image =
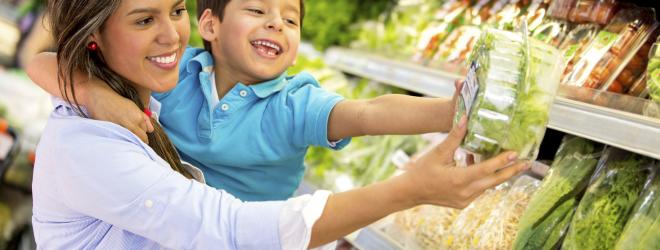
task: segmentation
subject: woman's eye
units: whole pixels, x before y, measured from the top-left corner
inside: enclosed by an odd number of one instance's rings
[[[147,25],[153,22],[153,18],[152,17],[148,17],[150,18],[147,18],[140,20],[137,22],[135,23],[142,26]]]
[[[175,10],[172,15],[175,16],[181,16],[188,10],[185,8],[181,8],[176,10]]]

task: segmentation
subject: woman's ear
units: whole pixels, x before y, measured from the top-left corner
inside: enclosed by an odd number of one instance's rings
[[[214,16],[211,9],[205,9],[199,19],[199,32],[202,38],[207,42],[211,42],[217,39],[217,32],[218,32],[215,28],[215,22],[219,22],[218,17]]]

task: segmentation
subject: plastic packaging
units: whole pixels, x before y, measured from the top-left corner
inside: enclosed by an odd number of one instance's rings
[[[542,23],[547,13],[548,4],[549,0],[533,0],[527,11],[525,15],[520,17],[522,19],[517,22],[522,23],[522,20],[525,20],[527,22],[529,30],[533,33]]]
[[[506,194],[511,184],[505,183],[493,189],[488,190],[463,210],[460,213],[453,222],[449,232],[444,236],[442,242],[445,245],[439,249],[454,249],[459,250],[466,249],[470,249],[471,247],[478,228],[489,218],[491,211],[495,208],[498,203]]]
[[[649,57],[649,61],[646,72],[647,76],[647,86],[649,95],[651,99],[657,102],[660,102],[660,38],[659,36],[652,48]]]
[[[574,65],[578,60],[581,56],[587,46],[595,37],[599,30],[598,26],[593,24],[585,24],[581,25],[577,25],[574,29],[570,31],[564,40],[559,46],[559,48],[564,55],[565,62],[567,62],[567,65],[565,71],[569,72],[572,71]]]
[[[568,18],[571,12],[572,7],[576,5],[575,4],[576,0],[555,0],[553,1],[552,1],[548,10],[548,15],[552,17],[564,20],[568,20]]]
[[[521,159],[533,160],[537,157],[539,145],[544,135],[549,115],[549,110],[557,90],[562,63],[561,56],[555,48],[518,33],[488,29],[480,37],[471,56],[471,66],[458,103],[456,121],[465,114],[469,117],[468,132],[461,146],[467,150],[487,158],[506,150],[512,150],[518,152]]]
[[[660,169],[660,165],[656,165],[655,170],[655,178],[647,187],[641,196],[631,217],[628,221],[616,245],[615,250],[621,250],[652,249],[660,249],[660,176],[657,175]]]
[[[638,49],[656,29],[655,13],[653,9],[649,8],[632,8],[619,11],[610,24],[596,35],[596,37],[585,50],[584,54],[575,64],[575,65],[562,81],[563,84],[581,87],[583,86],[598,89],[605,85],[607,86],[611,83],[626,64],[634,55]]]
[[[567,35],[569,31],[570,24],[566,21],[557,19],[546,19],[546,21],[537,28],[536,28],[532,34],[532,37],[543,42],[551,45],[555,47],[558,47]]]
[[[649,175],[648,167],[652,162],[651,160],[616,148],[610,148],[600,162],[601,166],[597,172],[579,205],[571,222],[569,230],[563,244],[562,249],[572,250],[577,249],[583,250],[596,249],[612,249],[617,241]]]
[[[649,37],[645,43],[636,51],[634,55],[614,81],[609,82],[609,85],[603,86],[603,89],[611,92],[622,93],[638,96],[641,94],[640,90],[644,89],[639,86],[631,93],[629,93],[633,86],[644,74],[647,67],[649,52],[655,40]]]
[[[422,32],[418,46],[420,48],[413,57],[413,60],[422,63],[426,63],[433,58],[438,49],[438,47],[459,23],[459,17],[466,11],[469,6],[469,1],[461,0],[451,0],[444,3],[442,7],[435,13],[435,21],[429,24],[426,29]]]
[[[490,215],[484,224],[477,230],[475,238],[472,242],[473,249],[481,249],[485,250],[498,249],[511,249],[514,240],[518,231],[519,220],[526,208],[532,196],[539,186],[540,181],[528,176],[520,176],[514,183],[511,188]]]
[[[466,60],[468,55],[473,49],[475,44],[481,33],[481,29],[474,26],[462,26],[455,30],[439,47],[438,52],[433,60],[440,60],[460,64]]]
[[[621,6],[617,0],[598,0],[596,4],[593,8],[591,12],[590,21],[601,25],[605,25],[609,23]]]
[[[603,147],[586,139],[578,137],[566,136],[563,141],[556,155],[548,174],[544,179],[539,188],[531,199],[527,208],[520,218],[519,231],[512,249],[537,249],[553,247],[564,233],[567,225],[571,218],[573,210],[576,205],[576,197],[586,188],[590,178],[596,167]]]
[[[414,232],[414,237],[417,245],[425,249],[438,249],[442,248],[442,238],[446,235],[455,219],[461,211],[461,210],[451,208],[435,206],[422,206],[415,219],[416,225]]]
[[[585,23],[590,21],[590,17],[595,4],[598,1],[594,0],[576,0],[575,3],[568,16],[569,21],[576,23]]]

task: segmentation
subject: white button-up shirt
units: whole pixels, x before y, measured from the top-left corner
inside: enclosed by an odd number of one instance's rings
[[[81,118],[66,102],[56,99],[54,103],[56,108],[52,114],[38,146],[33,185],[33,223],[37,244],[40,249],[307,249],[312,227],[321,214],[330,193],[326,191],[278,202],[243,202],[226,193],[203,184],[203,177],[196,168],[187,166],[199,180],[188,180],[175,171],[150,148],[129,131],[113,123]],[[152,98],[151,109],[158,113],[159,106]]]

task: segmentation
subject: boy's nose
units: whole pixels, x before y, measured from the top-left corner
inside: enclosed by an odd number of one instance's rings
[[[272,30],[277,32],[281,32],[283,29],[283,21],[280,19],[276,19],[269,21],[267,24],[267,28],[268,30]]]

